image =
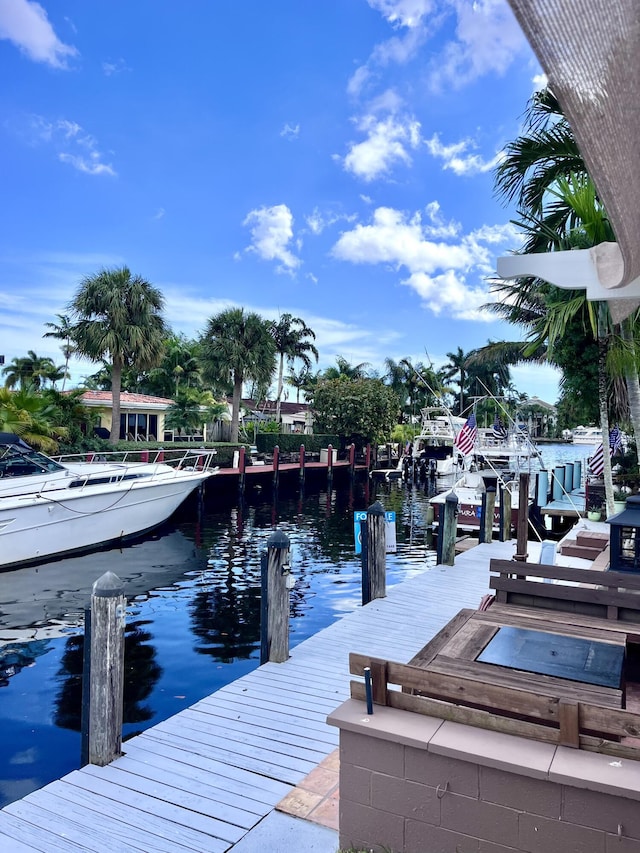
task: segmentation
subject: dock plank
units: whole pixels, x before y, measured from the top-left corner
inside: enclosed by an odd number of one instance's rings
[[[349,696],[349,652],[355,652],[408,662],[464,607],[475,609],[489,588],[489,559],[508,559],[514,554],[514,542],[479,545],[456,558],[455,567],[425,567],[425,571],[387,589],[387,597],[352,611],[293,648],[286,663],[264,665],[123,744],[123,756],[105,768],[84,767],[0,811],[0,836],[16,842],[15,853],[96,852],[97,840],[107,840],[103,849],[126,850],[165,853],[225,853],[266,816],[287,792],[338,745],[338,730],[327,725],[325,717]],[[83,838],[77,827],[92,827],[94,832]]]

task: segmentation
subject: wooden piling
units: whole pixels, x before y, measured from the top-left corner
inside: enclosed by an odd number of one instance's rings
[[[275,445],[273,452],[273,486],[274,490],[277,490],[279,483],[279,446]]]
[[[303,486],[305,478],[305,448],[304,444],[301,444],[299,452],[299,474],[300,484]]]
[[[521,472],[519,479],[519,503],[517,533],[517,546],[514,560],[524,562],[527,558],[528,527],[529,511],[529,472]]]
[[[289,572],[289,557],[290,539],[280,531],[275,531],[267,541],[267,551],[262,560],[261,569],[262,574],[261,583],[262,594],[261,607],[261,663],[286,661],[289,656],[289,594],[286,577]]]
[[[446,565],[453,566],[455,559],[455,547],[457,531],[457,522],[458,500],[456,494],[452,491],[445,497],[444,517],[441,521],[439,530],[440,550],[440,561],[442,565]]]
[[[368,601],[386,596],[386,541],[385,510],[380,502],[376,501],[367,511],[367,552],[368,574]]]
[[[484,537],[483,541],[487,543],[491,543],[493,536],[493,528],[496,499],[496,488],[490,485],[486,490],[486,498],[484,524]]]
[[[500,533],[500,541],[510,541],[511,537],[511,523],[512,519],[511,500],[511,490],[505,486],[501,488],[500,513],[500,520],[501,524]]]
[[[356,448],[354,443],[351,443],[349,450],[349,461],[350,477],[353,482],[355,475],[355,464]]]
[[[334,456],[333,447],[329,443],[327,451],[327,479],[328,487],[330,488],[332,483],[333,477],[333,454]]]
[[[482,492],[481,497],[479,527],[478,538],[479,544],[483,544],[485,542],[486,526],[485,522],[486,518],[487,504],[487,496],[486,490]]]
[[[121,754],[123,710],[124,670],[125,599],[123,584],[113,572],[106,572],[93,585],[91,601],[91,642],[89,732],[88,761],[92,764],[105,766]]]
[[[371,469],[371,443],[367,443],[365,450],[365,467],[368,473]]]
[[[238,487],[239,493],[242,497],[245,491],[246,479],[246,449],[244,445],[241,445],[239,449],[238,461],[239,471],[239,476]]]

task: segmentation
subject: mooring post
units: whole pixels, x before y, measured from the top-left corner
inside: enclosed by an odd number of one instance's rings
[[[81,758],[80,763],[82,767],[89,763],[89,722],[90,700],[91,654],[91,605],[89,601],[84,609],[83,665],[82,680],[81,723]]]
[[[106,572],[93,585],[91,601],[91,658],[88,761],[92,764],[105,766],[121,754],[123,710],[124,672],[125,598],[123,583],[113,572]]]
[[[365,450],[365,467],[368,473],[371,468],[371,444],[367,443]]]
[[[243,496],[245,491],[246,471],[246,449],[244,445],[241,445],[239,449],[238,459],[239,475],[238,487],[240,496]]]
[[[487,540],[485,539],[486,527],[485,523],[487,507],[487,494],[485,489],[481,495],[480,515],[478,537],[479,544],[482,544]]]
[[[446,565],[453,566],[455,561],[455,547],[457,531],[458,500],[456,494],[452,491],[445,497],[444,518],[441,522],[438,537],[442,539],[440,551],[441,557],[441,564]]]
[[[500,510],[500,541],[511,541],[511,520],[512,516],[511,507],[511,490],[506,486],[501,487]]]
[[[489,543],[492,541],[493,535],[494,516],[496,500],[496,490],[494,486],[489,486],[486,490],[486,499],[484,523],[484,542]]]
[[[327,471],[327,482],[330,489],[333,477],[333,447],[329,443],[327,451],[327,462],[328,466]]]
[[[355,443],[352,442],[349,448],[349,458],[350,476],[353,481],[355,474],[355,464],[356,450]]]
[[[526,561],[528,555],[527,551],[528,535],[529,503],[529,472],[521,472],[519,479],[519,501],[517,531],[517,546],[514,560],[524,562]]]
[[[279,483],[279,446],[275,444],[273,451],[273,486],[274,490],[277,490]]]
[[[304,484],[305,476],[305,445],[301,443],[299,453],[299,478],[301,486]]]
[[[267,541],[267,552],[262,557],[261,568],[261,664],[268,662],[285,662],[289,656],[289,591],[286,579],[290,572],[289,559],[290,539],[280,531],[274,531]]]
[[[367,556],[369,601],[386,596],[386,533],[385,510],[379,500],[367,509]]]

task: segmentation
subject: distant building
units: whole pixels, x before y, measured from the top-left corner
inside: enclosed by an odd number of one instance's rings
[[[120,399],[120,440],[166,441],[170,439],[172,434],[165,438],[164,420],[167,411],[174,400],[144,394],[121,392]],[[96,413],[97,421],[93,426],[110,431],[113,403],[111,391],[102,391],[86,390],[80,398],[83,405]]]

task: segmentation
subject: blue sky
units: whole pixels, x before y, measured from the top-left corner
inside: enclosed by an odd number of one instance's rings
[[[30,349],[63,362],[55,341],[42,338],[44,323],[63,313],[82,276],[124,263],[163,290],[167,319],[174,330],[194,337],[213,313],[237,305],[272,318],[289,311],[316,331],[321,368],[333,363],[337,355],[381,369],[386,356],[444,364],[447,352],[484,345],[489,339],[515,339],[517,332],[482,312],[497,257],[520,245],[509,219],[515,214],[494,199],[492,169],[503,146],[518,134],[527,100],[541,80],[541,70],[504,0],[246,0],[242,4],[211,0],[90,0],[0,0],[0,120],[2,208],[0,214],[0,351],[8,361]],[[518,390],[555,402],[558,376],[549,368],[520,368],[513,373]],[[96,368],[76,363],[72,368],[75,382]]]

